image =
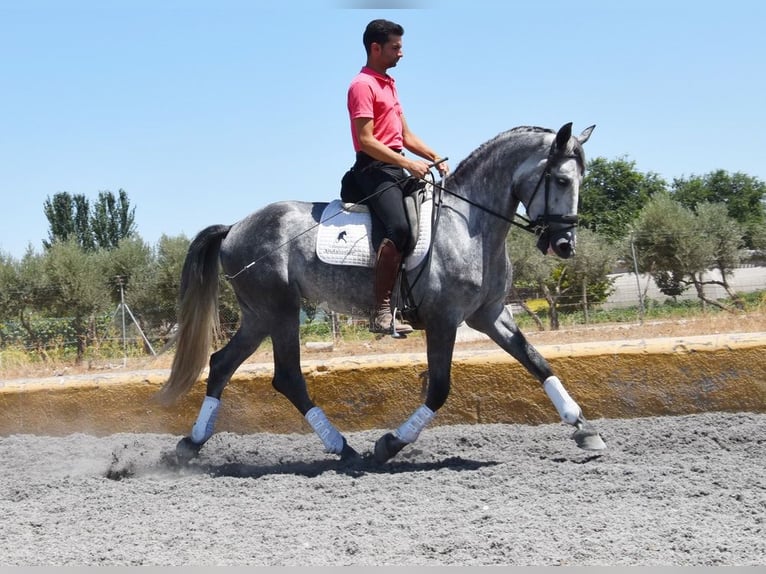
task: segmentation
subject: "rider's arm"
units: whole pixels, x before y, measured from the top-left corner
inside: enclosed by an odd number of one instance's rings
[[[363,152],[377,160],[404,168],[409,169],[410,162],[403,156],[395,152],[379,141],[373,134],[374,122],[372,118],[367,118],[362,117],[353,119],[353,125]]]
[[[380,142],[373,134],[373,128],[374,124],[372,118],[355,118],[353,121],[354,129],[356,129],[362,151],[363,151],[375,159],[404,168],[413,175],[420,178],[424,177],[428,170],[428,164],[420,160],[411,160],[402,155],[395,152]]]
[[[435,152],[413,132],[410,130],[403,113],[401,116],[403,131],[403,142],[405,149],[423,158],[432,162],[437,162],[441,157]],[[438,165],[439,172],[443,174],[448,172],[448,167],[444,161]]]

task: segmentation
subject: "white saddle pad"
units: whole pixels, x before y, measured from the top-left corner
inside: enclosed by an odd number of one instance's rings
[[[340,200],[335,200],[327,205],[321,217],[317,237],[316,252],[320,260],[327,264],[374,267],[376,255],[372,246],[372,223],[368,207],[361,205],[344,203]],[[414,250],[405,260],[405,268],[410,271],[423,261],[429,249],[431,233],[431,218],[433,202],[430,197],[421,203],[417,240]]]

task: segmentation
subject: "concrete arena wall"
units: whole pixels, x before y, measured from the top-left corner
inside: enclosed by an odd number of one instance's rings
[[[766,332],[544,346],[538,347],[589,419],[691,414],[709,411],[736,411],[766,412]],[[152,432],[188,435],[204,396],[205,384],[201,381],[176,405],[166,409],[153,401],[153,396],[167,377],[167,370],[130,373],[1,383],[0,388],[0,436],[31,434],[58,436],[81,432],[99,436],[123,432]],[[341,431],[397,427],[421,403],[426,381],[426,354],[395,355],[354,357],[304,362],[304,372],[312,397]],[[539,385],[514,359],[499,350],[454,353],[452,390],[447,403],[432,424],[485,423],[552,423],[560,419]],[[254,432],[299,433],[311,432],[309,426],[291,405],[271,387],[271,365],[245,365],[236,373],[224,394],[216,430],[245,434]]]

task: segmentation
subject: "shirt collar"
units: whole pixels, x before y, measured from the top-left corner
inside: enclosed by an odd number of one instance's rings
[[[378,72],[367,66],[363,66],[360,72],[369,75],[375,78],[384,83],[388,83],[392,84],[396,83],[393,77],[387,74],[382,74]]]

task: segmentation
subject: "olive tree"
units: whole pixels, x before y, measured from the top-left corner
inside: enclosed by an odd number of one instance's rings
[[[635,251],[635,264],[639,272],[650,273],[662,292],[674,297],[693,286],[703,308],[707,303],[727,310],[725,305],[708,297],[704,289],[704,285],[715,284],[727,286],[725,280],[739,261],[738,251],[743,239],[741,229],[725,215],[721,206],[698,206],[697,212],[685,207],[668,195],[664,194],[652,199],[644,208],[631,229],[631,239],[634,249],[626,250],[625,256],[632,262]],[[723,277],[723,281],[704,277],[711,268],[717,268]]]

